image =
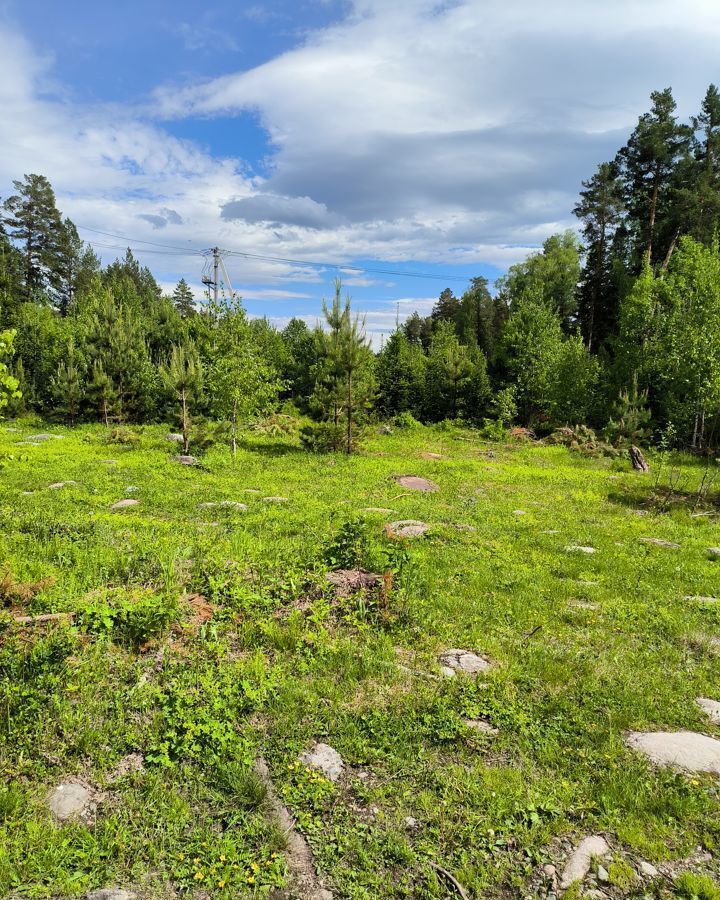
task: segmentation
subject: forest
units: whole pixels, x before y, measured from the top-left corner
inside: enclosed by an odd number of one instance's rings
[[[477,276],[461,296],[443,289],[429,317],[413,314],[374,352],[340,282],[323,308],[325,323],[312,328],[296,317],[282,330],[247,316],[238,297],[199,301],[182,278],[171,296],[164,296],[151,271],[130,252],[103,269],[92,247],[81,240],[73,223],[58,210],[53,188],[45,176],[30,174],[15,182],[15,193],[3,200],[0,232],[0,399],[10,416],[29,410],[66,422],[101,421],[113,426],[169,420],[169,408],[177,410],[186,450],[220,428],[234,448],[245,425],[290,404],[312,420],[303,430],[303,442],[313,450],[353,450],[368,421],[460,421],[495,433],[515,424],[545,435],[560,427],[586,426],[610,447],[653,441],[707,453],[718,448],[720,411],[720,91],[711,84],[695,117],[681,122],[670,88],[652,93],[650,105],[621,149],[583,182],[575,208],[580,230],[556,234],[492,285]]]

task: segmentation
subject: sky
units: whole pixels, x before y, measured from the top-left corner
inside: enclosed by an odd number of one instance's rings
[[[583,180],[622,145],[656,89],[672,86],[682,117],[695,113],[709,83],[720,81],[720,3],[716,0],[503,0],[258,0],[92,3],[85,0],[0,0],[0,198],[12,193],[12,181],[31,171],[46,175],[54,186],[59,206],[108,264],[129,245],[169,293],[183,276],[201,299],[208,248],[221,247],[230,282],[252,315],[265,315],[281,328],[293,315],[314,323],[339,273],[376,344],[415,309],[426,315],[444,286],[460,295],[474,275],[494,280],[555,232],[578,226],[571,213]]]

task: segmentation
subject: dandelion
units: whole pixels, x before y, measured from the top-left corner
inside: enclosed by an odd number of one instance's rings
[[[199,881],[203,879],[204,877],[204,873],[200,871],[197,871],[193,876],[195,880]]]

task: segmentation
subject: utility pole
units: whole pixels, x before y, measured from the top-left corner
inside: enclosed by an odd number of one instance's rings
[[[214,300],[215,306],[217,306],[218,298],[218,273],[220,258],[220,252],[218,247],[212,248],[213,258],[213,278]]]

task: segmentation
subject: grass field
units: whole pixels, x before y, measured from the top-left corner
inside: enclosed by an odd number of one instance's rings
[[[130,888],[141,896],[285,896],[285,838],[267,815],[263,786],[251,768],[258,753],[266,759],[277,791],[312,846],[318,872],[337,898],[459,897],[444,868],[474,897],[535,897],[554,892],[550,863],[561,869],[570,847],[587,834],[604,834],[613,849],[600,887],[606,896],[718,898],[720,803],[717,778],[652,768],[622,743],[626,730],[690,730],[720,736],[694,700],[720,697],[720,605],[689,598],[720,595],[720,564],[706,549],[720,543],[717,510],[682,496],[660,501],[671,468],[635,475],[626,460],[586,459],[561,447],[490,444],[461,429],[417,427],[374,436],[356,457],[307,455],[293,437],[253,437],[232,463],[225,448],[211,449],[196,468],[181,466],[161,427],[144,428],[134,445],[110,444],[102,427],[67,429],[24,421],[0,425],[0,673],[1,683],[0,896],[65,897],[112,884]],[[395,572],[391,591],[338,599],[324,577],[332,568]],[[96,803],[84,818],[58,825],[47,806],[49,791],[68,780],[89,786]],[[476,678],[442,676],[437,656],[447,648],[471,649],[492,661],[491,671]],[[297,761],[316,740],[335,747],[346,765],[336,784]],[[382,525],[405,518],[431,524],[428,534],[402,543],[387,538]],[[404,474],[424,476],[440,485],[435,493],[408,492],[394,478]],[[702,464],[685,460],[678,469],[690,496],[702,478]],[[18,625],[15,617],[73,611],[75,619]],[[640,859],[655,864],[659,876],[641,881],[635,873]],[[22,442],[41,431],[58,436],[32,446]],[[481,718],[498,734],[479,732],[465,723]],[[666,539],[680,548],[650,545],[642,537]],[[126,509],[109,508],[124,497],[140,501]],[[232,500],[248,506],[202,506]]]

